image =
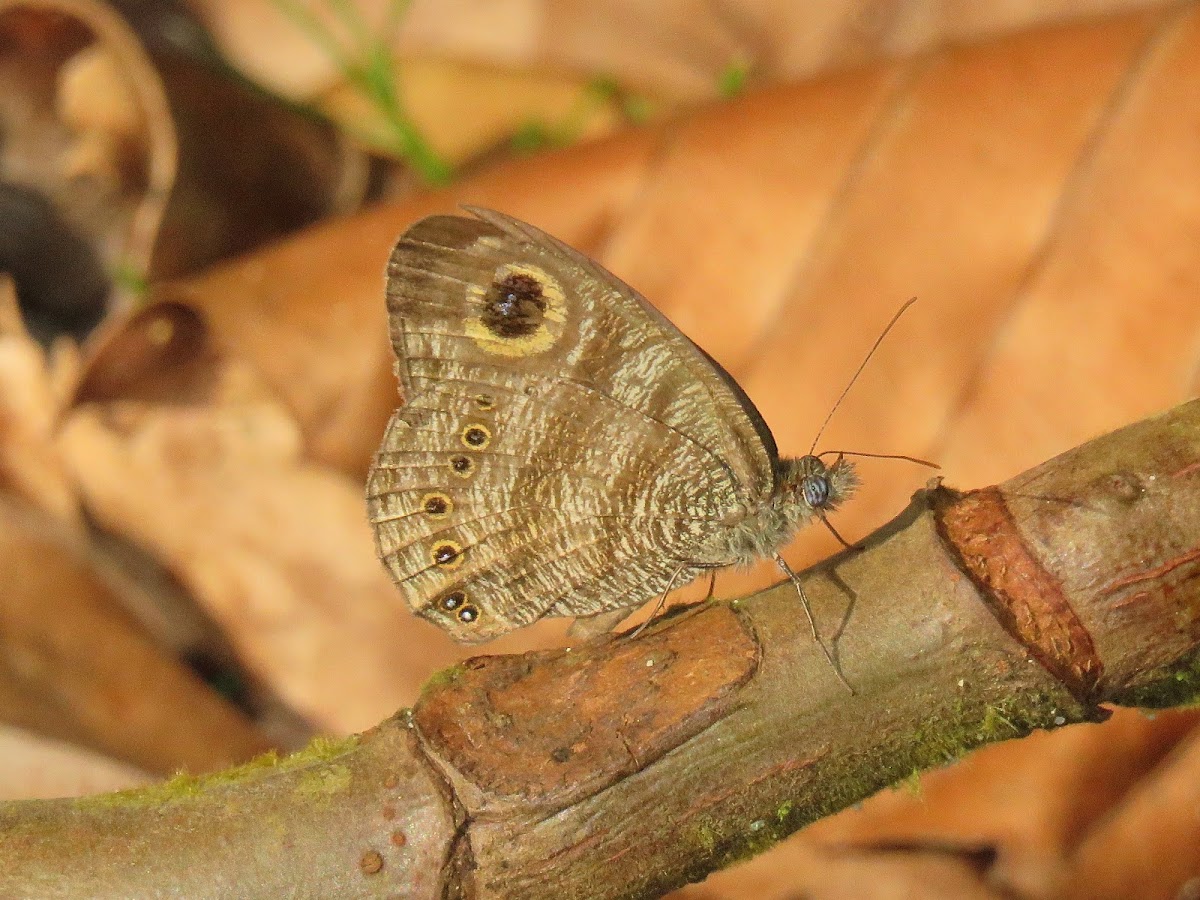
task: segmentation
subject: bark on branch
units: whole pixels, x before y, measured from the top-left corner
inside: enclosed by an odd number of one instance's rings
[[[1164,707],[1200,700],[1200,400],[1078,447],[996,488],[960,494],[938,486],[921,492],[898,518],[867,540],[865,552],[839,555],[804,574],[805,587],[857,695],[848,696],[815,646],[791,586],[782,585],[745,600],[695,606],[629,638],[562,651],[478,658],[433,677],[416,706],[349,742],[320,744],[280,762],[269,760],[211,777],[92,799],[0,804],[0,896],[41,896],[650,898],[768,846],[796,829],[926,767],[940,765],[981,744],[1105,716],[1100,703]]]

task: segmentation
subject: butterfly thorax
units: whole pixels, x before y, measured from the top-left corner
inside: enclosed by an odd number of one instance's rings
[[[747,565],[760,558],[772,556],[788,543],[800,529],[817,516],[834,510],[854,493],[859,481],[853,463],[839,456],[833,464],[827,465],[817,456],[807,455],[799,458],[782,458],[779,463],[779,474],[774,492],[746,514],[730,521],[713,536],[705,550],[705,563]]]

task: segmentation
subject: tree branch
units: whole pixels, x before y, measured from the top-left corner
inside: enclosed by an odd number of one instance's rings
[[[658,621],[639,635],[567,650],[478,658],[433,677],[415,708],[344,744],[322,743],[286,760],[94,799],[0,804],[0,894],[7,896],[358,896],[578,898],[653,897],[764,848],[815,819],[845,807],[916,771],[943,764],[982,744],[1105,716],[1100,703],[1165,707],[1200,699],[1200,400],[1086,444],[997,487],[961,495],[938,486],[919,492],[903,514],[868,539],[863,553],[843,553],[804,574],[805,589],[857,695],[848,696],[814,644],[792,587],[784,584],[742,601],[702,604]]]

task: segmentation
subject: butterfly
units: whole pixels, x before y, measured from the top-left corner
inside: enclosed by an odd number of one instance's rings
[[[609,627],[647,601],[714,569],[770,557],[793,579],[813,623],[802,586],[778,552],[804,524],[835,509],[858,485],[854,465],[841,454],[827,464],[820,455],[781,457],[763,417],[729,374],[631,288],[594,261],[531,225],[494,211],[467,207],[473,218],[439,215],[419,220],[400,237],[388,261],[387,310],[404,404],[393,414],[368,476],[368,508],[379,555],[410,607],[463,643],[484,642],[548,616],[596,617]]]

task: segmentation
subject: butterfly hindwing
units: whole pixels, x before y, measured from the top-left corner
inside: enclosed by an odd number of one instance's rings
[[[403,235],[390,258],[388,288],[390,324],[404,404],[393,417],[369,478],[369,506],[381,557],[413,609],[437,622],[459,640],[474,642],[498,636],[548,613],[580,615],[639,605],[665,587],[670,576],[723,518],[771,492],[775,449],[756,414],[694,345],[615,277],[541,232],[495,213],[479,211],[480,220],[438,215],[418,222]]]

